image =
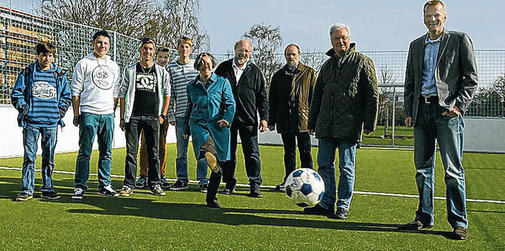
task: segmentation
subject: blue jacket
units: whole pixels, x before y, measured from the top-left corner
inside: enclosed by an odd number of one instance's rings
[[[192,134],[194,152],[197,159],[200,154],[200,148],[207,140],[211,134],[217,154],[218,161],[225,161],[230,159],[230,130],[228,127],[220,128],[217,122],[222,119],[227,121],[231,125],[234,117],[236,106],[230,83],[227,79],[213,73],[209,80],[210,84],[206,90],[198,81],[198,78],[190,82],[187,86],[188,103],[184,119],[184,134]]]
[[[20,112],[18,116],[18,124],[21,128],[26,126],[25,115],[21,112],[23,111],[22,107],[26,104],[30,107],[32,106],[32,85],[34,82],[34,76],[36,69],[37,61],[27,67],[19,73],[17,80],[11,94],[11,104]],[[53,62],[52,68],[56,68],[54,75],[56,79],[57,99],[60,117],[58,124],[63,127],[65,125],[62,119],[71,103],[71,93],[67,78],[67,71],[57,67]]]

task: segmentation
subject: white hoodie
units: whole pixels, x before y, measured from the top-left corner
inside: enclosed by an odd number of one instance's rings
[[[71,87],[72,91],[72,96],[80,96],[80,113],[84,112],[96,114],[109,114],[113,113],[114,99],[118,97],[120,78],[119,67],[107,54],[104,59],[97,59],[92,52],[76,64],[73,74],[73,78]]]

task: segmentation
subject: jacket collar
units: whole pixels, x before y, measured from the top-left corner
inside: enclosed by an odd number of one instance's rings
[[[343,58],[345,58],[352,53],[355,52],[356,47],[356,43],[351,43],[349,48],[344,55]],[[333,48],[330,48],[326,53],[327,56],[339,58],[338,57],[336,54],[336,53]]]

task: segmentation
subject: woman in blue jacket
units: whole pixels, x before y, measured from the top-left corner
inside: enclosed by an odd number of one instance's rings
[[[216,194],[222,177],[221,163],[230,159],[230,126],[234,116],[235,110],[235,102],[230,84],[228,80],[213,73],[216,66],[215,58],[209,53],[200,53],[195,61],[194,68],[199,71],[199,76],[194,80],[188,84],[187,89],[188,103],[185,115],[185,128],[184,132],[185,138],[192,134],[194,152],[198,159],[205,158],[209,167],[213,171],[210,177],[209,186],[206,199],[207,206],[211,208],[221,208],[217,202]]]

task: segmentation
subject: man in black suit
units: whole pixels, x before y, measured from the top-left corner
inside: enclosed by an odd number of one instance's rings
[[[246,169],[250,185],[250,197],[260,198],[264,197],[260,191],[260,186],[262,182],[260,157],[258,145],[258,112],[260,117],[259,128],[262,131],[267,130],[268,110],[268,103],[265,88],[265,80],[263,75],[259,68],[253,63],[248,60],[252,51],[252,44],[249,40],[243,39],[235,43],[234,49],[235,53],[235,57],[221,63],[217,68],[215,73],[228,79],[231,85],[236,103],[236,113],[231,128],[231,159],[223,165],[223,180],[226,184],[223,194],[230,194],[234,192],[236,181],[234,176],[236,165],[237,136],[240,134]]]
[[[468,223],[466,211],[466,200],[464,169],[462,165],[463,149],[463,131],[464,125],[462,116],[469,105],[477,88],[477,72],[472,41],[466,33],[449,31],[443,27],[447,17],[444,2],[437,0],[425,2],[424,9],[424,23],[428,29],[428,33],[414,40],[410,45],[407,62],[405,82],[405,106],[406,118],[405,122],[407,126],[414,126],[415,147],[414,156],[416,171],[416,179],[419,195],[419,206],[416,212],[415,220],[401,227],[406,230],[414,230],[427,229],[433,227],[434,221],[433,211],[434,173],[436,146],[435,142],[438,142],[445,171],[445,177],[448,220],[454,230],[452,235],[457,239],[466,239]]]

